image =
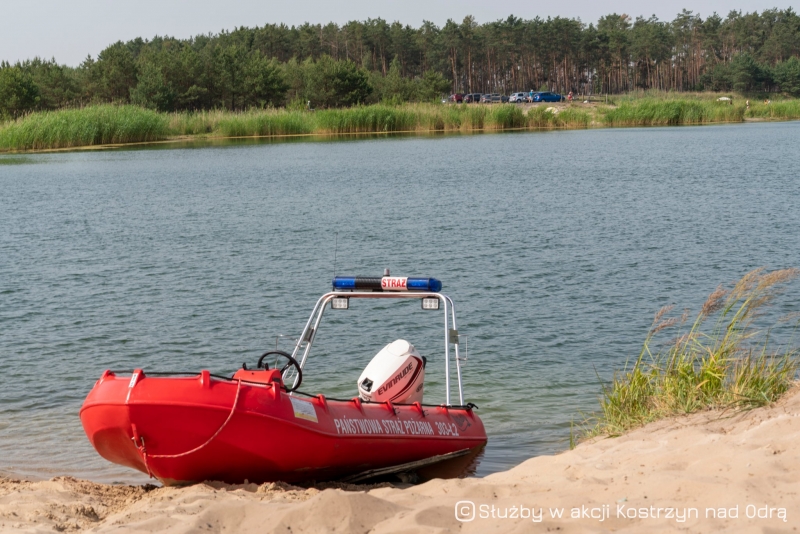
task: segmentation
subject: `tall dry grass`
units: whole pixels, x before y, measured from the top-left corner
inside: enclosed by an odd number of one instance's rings
[[[770,343],[769,331],[756,328],[754,322],[788,282],[798,275],[798,269],[786,269],[769,272],[759,268],[747,274],[729,290],[720,287],[710,295],[692,323],[688,323],[689,315],[685,310],[680,316],[668,316],[672,308],[664,308],[656,315],[639,355],[633,365],[614,377],[610,385],[604,387],[600,413],[588,429],[586,435],[617,435],[633,428],[666,416],[693,412],[708,408],[748,408],[772,403],[792,386],[800,368],[800,352],[793,346],[777,348]],[[653,350],[656,337],[664,332],[674,333],[676,326],[683,330],[658,352]]]

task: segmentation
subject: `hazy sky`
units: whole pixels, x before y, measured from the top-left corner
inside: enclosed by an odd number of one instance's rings
[[[784,9],[792,4],[787,0],[666,0],[657,1],[613,0],[606,2],[579,0],[554,2],[540,1],[454,0],[286,0],[278,1],[256,0],[38,0],[30,1],[0,0],[0,60],[15,61],[39,56],[76,66],[89,54],[93,56],[113,42],[137,37],[150,38],[156,35],[168,35],[181,38],[243,26],[255,26],[271,23],[301,24],[305,22],[320,23],[381,18],[417,27],[426,19],[441,26],[449,17],[460,22],[465,15],[473,14],[480,23],[507,17],[510,13],[522,18],[557,16],[579,18],[585,22],[596,22],[600,16],[614,12],[648,16],[654,14],[663,20],[670,20],[685,7],[705,17],[716,11],[723,17],[731,10],[750,12],[776,7]]]

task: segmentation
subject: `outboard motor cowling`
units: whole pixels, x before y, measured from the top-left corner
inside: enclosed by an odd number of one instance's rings
[[[385,346],[371,361],[362,373],[358,380],[358,387],[359,395],[363,400],[377,402],[390,401],[394,403],[410,404],[414,402],[422,402],[423,394],[425,360],[416,350],[414,346],[404,340],[400,339]]]

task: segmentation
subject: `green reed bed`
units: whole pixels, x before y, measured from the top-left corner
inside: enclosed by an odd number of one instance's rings
[[[445,105],[418,104],[412,107],[418,119],[417,130],[425,132],[454,132],[480,130],[484,129],[489,106],[473,105]]]
[[[482,130],[485,128],[490,107],[483,105],[470,105],[464,106],[462,105],[463,108],[459,125],[460,129],[464,129],[465,131]]]
[[[503,104],[495,104],[490,106],[486,114],[484,129],[493,130],[520,129],[527,126],[527,117],[519,105],[511,104],[501,105]]]
[[[675,125],[698,124],[716,122],[741,122],[744,117],[745,109],[743,102],[737,105],[713,100],[667,100],[646,98],[637,101],[621,102],[618,107],[605,109],[601,111],[603,122],[608,126],[628,126]]]
[[[497,130],[523,128],[527,126],[527,118],[519,106],[509,105],[447,105],[411,104],[400,106],[387,106],[381,105],[356,107],[348,109],[316,111],[315,118],[318,133],[407,132],[405,131],[432,132],[443,131],[448,132],[482,130]]]
[[[644,96],[625,95],[619,98],[618,106],[583,107],[579,104],[568,106],[497,104],[486,105],[478,104],[449,105],[431,104],[374,105],[312,111],[279,108],[233,112],[221,110],[171,113],[161,113],[133,106],[99,105],[78,109],[33,113],[17,120],[0,124],[0,151],[48,149],[152,141],[185,136],[208,136],[231,137],[304,135],[312,134],[337,135],[360,133],[501,131],[515,129],[586,128],[593,125],[630,126],[696,124],[718,122],[740,122],[745,118],[784,119],[800,119],[800,100],[780,100],[767,104],[756,101],[746,110],[745,99],[737,96],[735,105],[717,101],[717,95],[698,94],[680,98],[674,95]]]
[[[400,106],[388,106],[380,105],[355,107],[347,109],[321,110],[313,114],[317,133],[341,134],[346,133],[387,132],[433,132],[442,131],[447,132],[487,130],[499,130],[524,128],[528,126],[528,118],[519,106],[511,105],[445,105],[411,104]]]
[[[457,131],[464,132],[488,130],[498,130],[519,129],[528,127],[528,118],[521,106],[510,104],[494,104],[488,105],[468,104],[443,106],[433,105],[417,105],[413,107],[418,120],[417,131]]]
[[[745,117],[752,118],[760,118],[782,120],[800,119],[800,100],[781,100],[765,104],[761,102],[751,102],[751,107],[745,112]]]
[[[169,128],[172,135],[186,136],[210,134],[217,130],[221,120],[231,114],[220,110],[211,110],[209,111],[177,112],[169,115]]]
[[[359,106],[351,108],[321,110],[313,113],[313,117],[316,127],[316,133],[342,134],[352,133],[391,132],[410,131],[416,129],[417,119],[412,111],[403,106],[372,105],[374,106]]]
[[[743,103],[747,99],[740,94],[729,92],[681,92],[665,91],[654,89],[639,91],[615,95],[608,95],[609,102],[613,101],[616,106],[625,103],[639,102],[644,100],[655,101],[686,101],[717,102],[717,98],[724,97],[733,98],[735,103]]]
[[[178,136],[206,135],[230,137],[271,136],[294,135],[315,133],[316,127],[313,115],[309,112],[280,109],[268,109],[266,110],[251,110],[240,112],[231,112],[219,110],[174,113],[170,115],[169,127],[172,134]]]
[[[309,134],[315,132],[315,124],[309,113],[300,111],[270,110],[256,110],[251,111],[224,115],[218,122],[214,132],[225,137],[266,136],[277,136]]]
[[[0,149],[13,150],[49,149],[108,144],[144,142],[164,139],[169,135],[168,116],[153,111],[133,106],[98,105],[79,109],[72,109],[34,113],[8,123],[0,127]]]
[[[424,131],[434,131],[455,132],[464,130],[470,131],[478,128],[473,128],[473,119],[477,119],[477,122],[481,122],[480,116],[485,116],[485,111],[471,110],[469,106],[461,105],[449,105],[445,106],[429,105],[416,105],[415,110],[418,116],[419,124],[418,129]]]
[[[415,116],[416,122],[415,130],[421,132],[439,132],[459,130],[461,122],[461,115],[456,107],[447,106],[438,110],[426,107],[415,106],[413,110]]]
[[[592,116],[588,111],[574,107],[569,107],[554,112],[555,108],[547,107],[540,105],[529,110],[527,114],[527,125],[532,128],[587,128],[591,124]]]
[[[219,110],[165,114],[133,106],[98,105],[80,109],[35,113],[0,126],[0,150],[22,150],[63,148],[95,145],[152,141],[181,136],[214,136],[229,137],[278,136],[308,134],[334,134],[405,132],[461,132],[550,127],[587,127],[591,116],[583,110],[567,109],[555,114],[546,112],[541,108],[533,108],[527,114],[521,106],[511,104],[464,105],[407,104],[398,106],[376,105],[313,111],[274,109],[233,112]]]
[[[604,387],[600,413],[585,435],[616,435],[660,418],[712,408],[750,408],[773,403],[794,384],[800,367],[800,352],[793,346],[777,348],[770,342],[769,330],[758,330],[753,323],[786,283],[797,276],[798,269],[786,269],[769,272],[758,269],[747,274],[729,290],[720,287],[710,295],[692,323],[688,322],[688,309],[679,317],[667,317],[672,307],[667,307],[658,312],[638,357],[631,367],[616,375],[610,385]],[[656,338],[669,332],[673,339],[655,351]],[[681,330],[675,337],[675,327]]]

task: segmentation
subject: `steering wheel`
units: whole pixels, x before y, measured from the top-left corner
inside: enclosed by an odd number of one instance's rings
[[[266,357],[272,355],[276,355],[281,356],[290,361],[282,368],[280,370],[281,375],[292,366],[297,370],[298,378],[296,385],[291,388],[285,387],[287,392],[293,392],[299,387],[302,382],[302,370],[300,365],[295,358],[286,352],[278,350],[271,351],[268,351],[261,355],[257,364],[257,368],[261,368],[268,369],[268,364],[263,363]]]

